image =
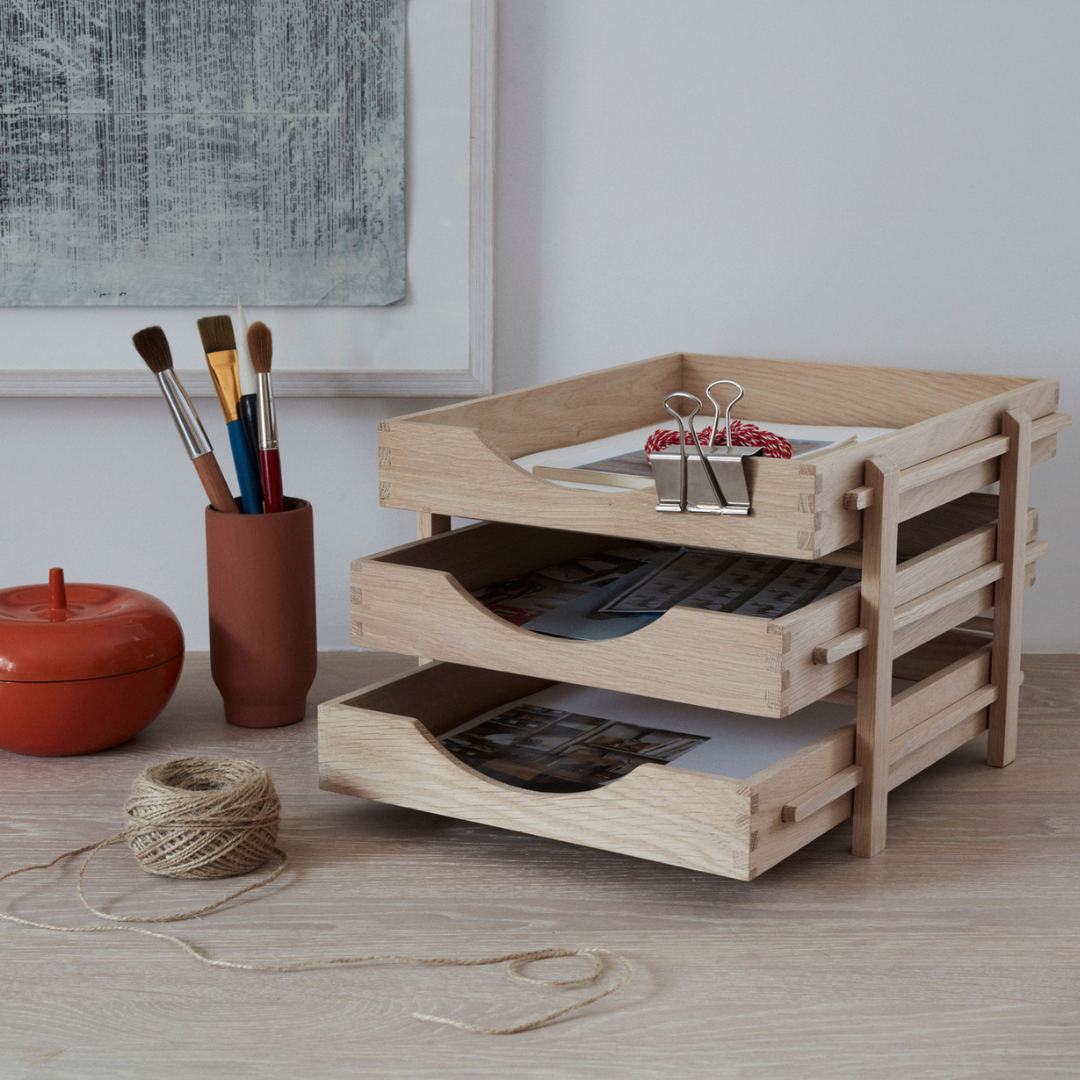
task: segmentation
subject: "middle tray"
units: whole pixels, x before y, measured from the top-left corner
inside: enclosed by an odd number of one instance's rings
[[[502,523],[473,525],[355,561],[352,565],[352,630],[355,645],[770,717],[783,717],[851,683],[856,677],[857,651],[824,661],[822,647],[859,629],[860,590],[857,584],[776,619],[677,607],[632,634],[604,641],[577,641],[543,635],[499,618],[469,594],[473,590],[566,560],[584,558],[621,542],[615,537]],[[908,557],[897,573],[898,617],[894,655],[900,655],[993,606],[996,497],[972,496],[903,523],[899,551]],[[1035,513],[1029,511],[1029,542],[1035,539]]]

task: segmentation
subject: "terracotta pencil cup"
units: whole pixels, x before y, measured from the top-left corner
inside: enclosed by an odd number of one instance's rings
[[[224,701],[226,719],[234,725],[259,728],[283,726],[304,719],[307,695],[317,671],[315,587],[312,508],[307,501],[286,497],[284,512],[265,514],[227,514],[206,508],[206,527],[211,673]]]

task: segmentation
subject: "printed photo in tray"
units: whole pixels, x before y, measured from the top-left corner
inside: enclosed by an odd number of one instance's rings
[[[563,793],[592,790],[625,775],[644,762],[667,764],[708,739],[704,737],[572,713],[524,703],[440,740],[451,753],[483,774],[504,783],[536,791]]]
[[[580,559],[561,562],[527,574],[473,591],[472,595],[483,605],[501,618],[520,626],[569,602],[617,581],[648,563],[665,545],[628,541],[606,551]]]
[[[686,549],[651,573],[638,577],[628,589],[608,601],[600,610],[614,614],[654,613],[681,606],[770,618],[779,617],[858,582],[861,576],[857,569],[767,557]]]

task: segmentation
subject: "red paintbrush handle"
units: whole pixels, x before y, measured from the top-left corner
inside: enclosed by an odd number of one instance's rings
[[[260,462],[263,491],[264,507],[266,513],[282,512],[284,507],[279,453],[278,449],[260,450]]]

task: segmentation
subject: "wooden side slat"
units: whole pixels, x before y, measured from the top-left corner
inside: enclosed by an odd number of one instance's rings
[[[987,644],[987,637],[955,629],[949,629],[932,639],[899,656],[894,658],[894,677],[918,683],[939,672],[944,668],[967,657]]]
[[[900,564],[897,571],[897,604],[904,604],[995,560],[996,556],[996,534],[997,520],[944,542]],[[1029,509],[1027,542],[1036,540],[1035,526],[1037,515],[1034,509]]]
[[[424,512],[418,512],[418,539],[425,539],[451,531],[451,517],[447,515]]]
[[[863,782],[864,771],[861,766],[851,765],[839,774],[824,781],[800,797],[798,801],[784,805],[781,816],[783,821],[795,823],[802,821],[856,787]]]
[[[893,698],[890,723],[890,736],[893,741],[950,705],[986,685],[990,675],[990,646],[986,645],[930,675]]]
[[[866,459],[880,453],[887,455],[904,469],[1001,433],[1001,414],[1008,409],[1021,409],[1033,417],[1042,417],[1058,410],[1059,388],[1056,379],[1036,379],[1023,385],[858,445],[841,448],[814,463],[818,478],[817,507],[823,512],[815,545],[815,555],[848,546],[862,537],[862,512],[843,508],[844,493],[864,484],[863,467]],[[931,485],[915,489],[901,497],[901,521],[997,480],[998,459],[992,459]],[[950,489],[955,476],[964,476],[972,470],[989,470],[989,478]],[[1053,454],[1056,435],[1045,440],[1048,456]],[[915,497],[928,494],[932,497],[925,504]]]
[[[869,639],[858,657],[858,693],[855,764],[864,770],[863,781],[854,789],[852,854],[870,858],[885,847],[889,758],[888,754],[895,608],[896,552],[898,517],[899,467],[888,458],[876,458],[866,463],[866,479],[875,491],[875,505],[865,512],[860,622]]]
[[[1001,562],[995,562],[940,587],[897,608],[895,629],[898,631],[954,604],[966,596],[975,593],[1001,578],[1003,571]],[[815,664],[832,664],[863,649],[869,639],[864,628],[857,628],[822,644],[814,649],[813,658]],[[1024,565],[1032,563],[1047,553],[1048,545],[1044,540],[1028,543]]]
[[[998,688],[991,683],[979,688],[931,716],[924,721],[890,740],[889,751],[890,766],[946,733],[956,724],[985,708],[998,698]]]
[[[987,708],[957,721],[952,727],[929,742],[917,748],[891,766],[888,783],[890,791],[977,736],[987,729]]]
[[[990,437],[905,469],[901,473],[900,490],[902,495],[910,491],[1003,455],[1009,450],[1009,438],[1004,435]],[[1071,415],[1063,413],[1052,413],[1034,422],[1031,435],[1032,442],[1038,442],[1051,437],[1071,424]],[[865,485],[846,492],[843,502],[845,509],[864,509],[872,505],[873,497],[872,490]]]
[[[1025,523],[1023,510],[1028,501],[1033,423],[1027,415],[1018,411],[1009,411],[1002,418],[1002,432],[1009,439],[1010,449],[1002,459],[997,538],[997,559],[1006,568],[994,591],[994,634],[992,668],[992,681],[999,687],[999,697],[989,709],[988,763],[1002,768],[1015,758],[1020,662],[1022,612],[1025,580]]]
[[[995,483],[999,480],[1001,458],[995,458],[952,475],[934,484],[914,489],[901,496],[900,516],[902,520],[924,513],[933,508]],[[1032,466],[1053,457],[1056,452],[1056,435],[1042,440],[1032,447]]]

